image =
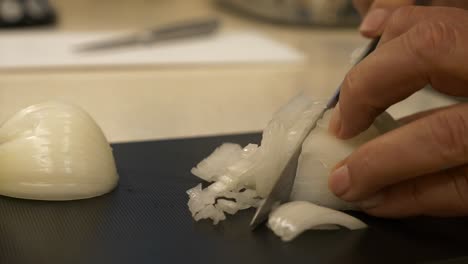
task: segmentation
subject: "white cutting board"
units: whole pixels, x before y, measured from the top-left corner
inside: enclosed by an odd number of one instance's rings
[[[222,33],[209,37],[173,42],[160,43],[150,46],[139,46],[95,53],[76,53],[76,46],[92,40],[101,40],[109,36],[119,36],[119,33],[67,33],[53,32],[31,33],[9,32],[0,34],[0,69],[43,68],[65,67],[102,66],[147,65],[191,65],[249,63],[287,63],[298,62],[304,59],[304,55],[288,46],[259,33],[253,32]]]

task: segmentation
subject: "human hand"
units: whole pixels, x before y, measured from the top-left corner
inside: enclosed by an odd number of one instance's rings
[[[440,216],[468,215],[468,103],[435,110],[412,117],[409,123],[377,138],[365,144],[340,163],[330,176],[329,187],[339,197],[348,201],[359,202],[365,211],[374,215],[388,217],[402,217],[422,214]],[[406,98],[429,83],[435,90],[451,95],[468,96],[468,11],[455,8],[431,7],[411,7],[399,8],[389,19],[386,26],[377,49],[348,73],[343,83],[339,103],[335,109],[330,124],[330,131],[340,138],[350,138],[369,127],[375,118],[388,107]]]

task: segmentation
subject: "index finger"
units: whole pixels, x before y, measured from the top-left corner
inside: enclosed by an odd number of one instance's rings
[[[353,68],[346,76],[341,89],[339,103],[335,108],[330,123],[330,131],[338,137],[345,139],[353,137],[370,126],[375,118],[387,108],[391,105],[408,97],[412,94],[426,85],[429,81],[426,72],[426,68],[418,57],[410,50],[406,48],[405,40],[401,37],[390,41],[380,46],[364,60]]]
[[[330,131],[340,138],[351,138],[366,129],[381,112],[393,104],[399,102],[430,83],[436,88],[442,88],[448,93],[461,95],[466,93],[466,68],[459,65],[465,65],[466,55],[462,43],[464,41],[468,41],[468,31],[462,27],[468,25],[467,12],[452,8],[435,8],[406,8],[399,11],[416,10],[411,13],[425,13],[429,15],[429,19],[423,20],[421,15],[403,16],[409,12],[397,12],[398,17],[406,21],[395,24],[396,29],[389,28],[385,31],[396,31],[391,34],[384,34],[384,43],[379,44],[376,50],[360,63],[353,68],[346,76],[342,86],[339,105],[335,109],[330,125]],[[422,21],[416,20],[412,17],[419,17]],[[396,36],[392,40],[389,35]],[[434,21],[429,20],[434,17]],[[405,26],[408,30],[404,31]]]

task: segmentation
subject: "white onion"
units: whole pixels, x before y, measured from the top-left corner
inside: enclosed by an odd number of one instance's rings
[[[84,110],[75,106],[57,102],[48,102],[28,107],[15,114],[0,127],[0,195],[20,198],[44,200],[67,200],[88,198],[104,194],[110,191],[117,185],[118,177],[111,147],[100,128]]]
[[[190,198],[188,204],[193,216],[196,220],[210,218],[216,223],[224,218],[224,213],[231,214],[239,210],[251,207],[257,207],[262,199],[268,195],[273,185],[301,138],[311,125],[314,119],[324,107],[324,102],[315,102],[302,95],[295,98],[277,112],[264,130],[262,141],[260,146],[250,144],[244,148],[236,144],[228,143],[221,146],[193,169],[192,173],[204,180],[215,182],[203,190],[200,185],[188,191]],[[386,115],[378,119],[379,129],[374,125],[353,139],[342,141],[329,134],[327,130],[331,112],[327,112],[316,128],[311,133],[304,143],[298,166],[297,174],[290,200],[299,200],[308,201],[334,209],[357,209],[353,204],[347,203],[337,198],[328,188],[328,177],[333,166],[362,144],[395,127],[396,123]],[[222,202],[218,206],[217,201],[221,198],[231,198],[231,202]],[[250,197],[246,199],[243,189],[247,189]]]
[[[381,133],[373,126],[356,137],[345,141],[336,139],[334,136],[327,132],[328,128],[328,124],[331,117],[331,112],[327,112],[314,130],[310,134],[304,143],[301,155],[299,159],[297,175],[291,196],[291,200],[296,200],[309,201],[319,205],[341,210],[352,209],[356,209],[353,205],[345,202],[337,198],[328,188],[328,176],[335,165],[352,153],[354,149],[377,136]]]
[[[269,216],[268,225],[271,230],[284,241],[289,241],[293,239],[303,232],[309,229],[329,229],[338,228],[338,226],[344,227],[351,230],[366,228],[368,226],[358,219],[342,212],[324,207],[316,205],[312,203],[303,201],[294,201],[282,205],[275,209]]]

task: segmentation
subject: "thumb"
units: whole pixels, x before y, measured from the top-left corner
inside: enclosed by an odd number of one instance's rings
[[[393,11],[397,9],[402,6],[410,5],[414,4],[414,0],[376,0],[371,6],[368,12],[365,16],[360,26],[359,31],[363,36],[371,38],[375,38],[379,36],[383,33],[385,26]]]

